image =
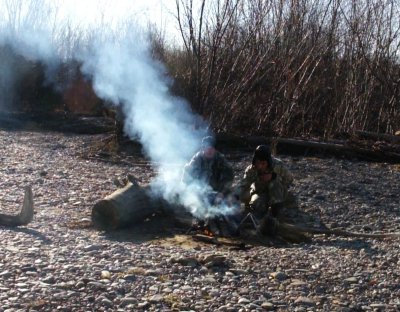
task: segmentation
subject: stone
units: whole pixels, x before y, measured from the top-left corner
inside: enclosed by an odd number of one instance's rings
[[[125,297],[120,299],[120,305],[123,306],[132,305],[137,303],[139,301],[136,298],[132,297]]]
[[[240,298],[238,301],[239,304],[249,304],[250,302],[250,300],[246,298]]]
[[[352,277],[344,279],[344,282],[350,284],[354,284],[358,283],[358,280],[360,280],[356,277]]]
[[[101,271],[101,274],[100,275],[101,279],[110,279],[111,277],[111,273],[108,271]]]
[[[315,304],[314,300],[310,298],[301,296],[297,298],[294,302],[295,304],[299,305],[314,306]]]
[[[270,302],[266,301],[262,303],[261,306],[263,309],[268,311],[269,310],[274,310],[274,304]]]
[[[158,303],[162,301],[163,301],[163,295],[157,294],[153,295],[151,298],[150,296],[149,302],[152,303]]]
[[[279,272],[274,272],[269,275],[274,279],[278,281],[282,281],[286,279],[286,274],[284,272],[278,271]]]

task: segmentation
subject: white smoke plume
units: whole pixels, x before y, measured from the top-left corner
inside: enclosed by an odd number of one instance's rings
[[[156,180],[152,184],[155,193],[163,196],[166,200],[181,204],[189,209],[197,217],[213,216],[219,214],[227,215],[234,213],[231,206],[223,205],[216,207],[210,206],[207,200],[207,195],[213,191],[209,186],[200,181],[196,183],[184,184],[181,180],[183,166],[200,148],[202,137],[207,134],[207,124],[191,111],[184,99],[170,95],[168,83],[163,66],[151,59],[145,37],[138,33],[131,32],[131,35],[117,42],[113,39],[95,37],[88,48],[79,54],[80,60],[83,64],[82,71],[92,79],[95,92],[102,98],[120,106],[125,116],[125,132],[131,139],[139,139],[143,146],[146,155],[150,157],[159,174]]]

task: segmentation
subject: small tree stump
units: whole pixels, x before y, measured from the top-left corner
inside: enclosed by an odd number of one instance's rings
[[[162,200],[152,197],[152,196],[148,187],[141,188],[136,182],[129,181],[126,186],[118,190],[95,204],[92,210],[92,219],[93,225],[97,228],[107,230],[113,230],[136,224],[143,221],[157,211],[162,208]]]

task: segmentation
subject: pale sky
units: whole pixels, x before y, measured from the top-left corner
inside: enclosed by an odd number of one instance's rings
[[[50,0],[53,4],[57,6],[60,11],[60,15],[70,16],[71,20],[76,20],[80,23],[94,24],[103,18],[106,21],[114,21],[112,22],[122,21],[131,18],[137,19],[139,23],[146,25],[148,21],[155,24],[165,30],[168,36],[172,37],[177,34],[177,25],[173,15],[175,12],[175,0]]]
[[[22,16],[33,9],[28,8],[38,8],[34,11],[50,8],[57,12],[57,20],[62,20],[66,18],[80,26],[95,25],[101,25],[101,21],[107,24],[120,24],[127,20],[132,21],[136,21],[145,27],[149,22],[158,26],[169,38],[173,40],[175,36],[179,36],[177,29],[177,23],[174,17],[176,6],[175,0],[0,0],[0,18],[9,18],[18,20],[19,12],[22,12]]]

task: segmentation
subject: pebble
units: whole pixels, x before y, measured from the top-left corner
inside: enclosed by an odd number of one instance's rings
[[[301,305],[314,306],[315,304],[314,300],[310,299],[312,298],[303,297],[299,297],[293,302],[296,304]]]
[[[286,279],[286,274],[283,272],[274,272],[269,275],[274,279],[278,281],[282,281]]]
[[[101,271],[101,276],[100,274],[101,279],[110,279],[111,277],[111,273],[108,271]]]
[[[343,281],[350,284],[354,284],[358,283],[358,280],[360,280],[356,277],[349,277],[351,278],[347,278]]]
[[[246,304],[250,303],[250,300],[246,298],[240,298],[238,301],[239,304]]]
[[[274,305],[270,302],[263,302],[261,305],[261,307],[265,310],[272,310],[274,309]]]
[[[152,303],[157,303],[162,301],[163,299],[163,295],[157,294],[155,296],[154,294],[151,298],[150,296],[149,302]]]

